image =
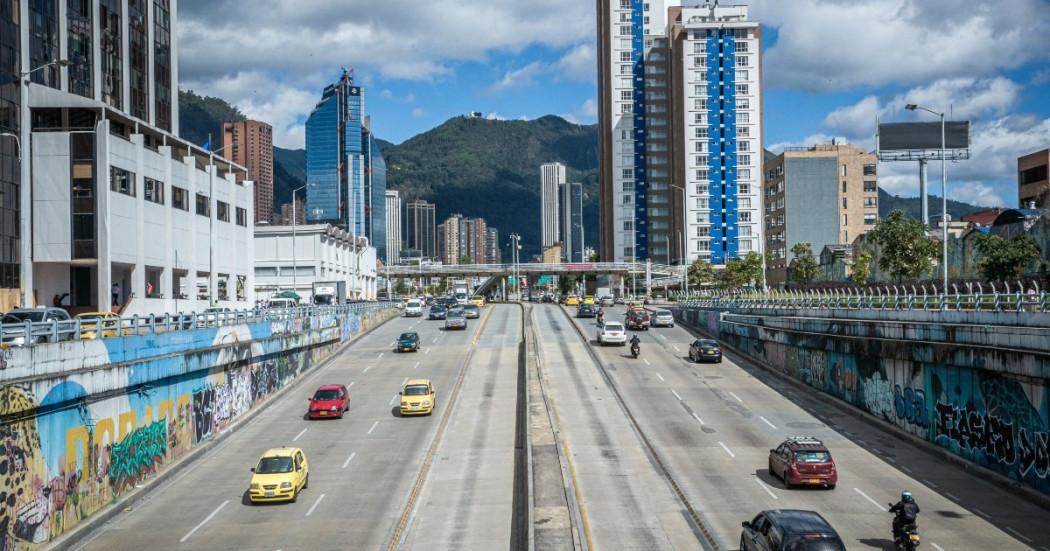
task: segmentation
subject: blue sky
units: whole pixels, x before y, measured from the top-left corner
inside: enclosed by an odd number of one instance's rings
[[[302,123],[326,84],[336,80],[341,67],[354,67],[378,136],[396,143],[444,122],[449,117],[476,111],[492,117],[515,119],[555,114],[586,125],[597,121],[594,0],[387,0],[379,4],[368,0],[181,0],[179,7],[180,86],[226,99],[251,116],[274,124],[277,146],[303,147]],[[764,31],[765,145],[772,150],[841,138],[864,147],[873,147],[874,119],[912,120],[915,116],[901,111],[904,102],[916,102],[972,120],[972,160],[951,165],[949,197],[987,205],[1016,205],[1015,157],[1050,146],[1050,3],[1046,0],[1008,0],[981,4],[964,0],[745,0]],[[880,165],[880,185],[896,194],[916,195],[915,167],[906,162]]]

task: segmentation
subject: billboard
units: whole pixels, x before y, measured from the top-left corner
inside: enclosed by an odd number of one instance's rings
[[[942,146],[941,122],[907,122],[905,123],[879,123],[878,128],[878,147],[881,152],[928,150],[940,150]],[[954,150],[969,149],[969,121],[946,121],[944,131],[945,149]]]

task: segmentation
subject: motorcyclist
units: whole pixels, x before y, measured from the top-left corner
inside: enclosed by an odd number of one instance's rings
[[[898,503],[891,506],[888,512],[896,514],[893,521],[893,536],[895,541],[899,541],[901,537],[901,531],[904,526],[916,524],[920,508],[909,491],[903,491],[901,494],[901,499]]]
[[[638,336],[634,335],[630,341],[632,353],[637,350],[637,353],[640,354],[640,340]]]
[[[602,326],[604,319],[604,312],[603,308],[599,308],[597,311],[597,323]]]

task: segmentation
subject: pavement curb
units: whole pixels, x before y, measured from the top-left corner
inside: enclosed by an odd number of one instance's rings
[[[969,461],[919,437],[896,429],[871,416],[868,412],[828,394],[822,392],[776,370],[764,362],[755,359],[733,346],[722,341],[719,337],[686,321],[679,316],[678,322],[681,326],[693,333],[717,340],[735,356],[734,360],[738,360],[769,373],[778,379],[808,393],[811,397],[818,396],[831,398],[827,403],[844,413],[861,420],[868,425],[903,442],[911,444],[936,458],[945,460],[966,471],[983,478],[991,478],[998,482],[999,486],[1039,507],[1050,510],[1050,496],[1046,496],[1021,485],[1016,481],[998,473]]]
[[[515,452],[512,500],[512,519],[510,549],[514,551],[533,551],[535,546],[532,530],[534,519],[534,497],[531,491],[533,473],[531,440],[528,429],[529,396],[527,386],[527,349],[525,319],[527,310],[524,304],[518,303],[521,317],[521,331],[519,336],[515,417]]]
[[[342,354],[353,343],[399,316],[395,315],[356,335],[344,343],[327,358],[302,375],[269,396],[263,401],[214,437],[196,447],[180,459],[168,465],[159,473],[131,492],[123,496],[81,522],[74,528],[46,544],[45,548],[52,551],[64,551],[78,548],[84,536],[90,536],[108,522],[139,503],[148,500],[153,492],[165,482],[181,473],[204,457],[210,451],[270,407],[279,398],[317,373]]]

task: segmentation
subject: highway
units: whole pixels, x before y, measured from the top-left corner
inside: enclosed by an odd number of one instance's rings
[[[812,509],[824,514],[851,549],[890,549],[890,518],[885,506],[907,488],[921,504],[920,528],[924,549],[1050,549],[1048,513],[984,479],[915,448],[828,404],[827,400],[729,356],[720,364],[692,364],[684,357],[694,336],[680,326],[640,332],[643,356],[632,360],[626,347],[596,347],[596,320],[571,318],[575,309],[539,304],[530,309],[539,372],[554,421],[554,432],[566,461],[566,494],[578,510],[581,547],[591,549],[738,549],[741,522],[770,507]],[[516,390],[522,311],[517,305],[492,305],[464,331],[443,331],[443,322],[398,317],[359,339],[178,473],[134,506],[81,538],[73,548],[93,550],[160,549],[386,549],[509,549],[512,528]],[[789,489],[767,472],[768,450],[792,434],[820,437],[836,458],[840,480],[835,490]],[[250,470],[265,449],[283,445],[303,447],[310,464],[310,484],[295,503],[253,506],[245,500]],[[304,420],[307,399],[318,385],[344,383],[351,392],[350,410],[342,420]],[[437,409],[430,417],[402,418],[397,414],[398,391],[407,378],[432,378],[437,390]],[[394,338],[407,329],[420,332],[422,348],[418,353],[392,353]],[[622,319],[624,308],[606,308],[608,319]]]

